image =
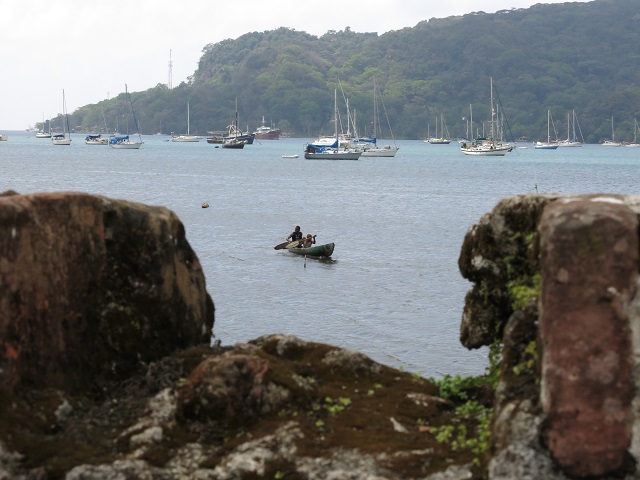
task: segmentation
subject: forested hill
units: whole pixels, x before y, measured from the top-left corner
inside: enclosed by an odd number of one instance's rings
[[[575,109],[586,141],[595,143],[611,136],[611,117],[615,119],[616,140],[633,139],[634,118],[640,120],[640,0],[594,0],[507,10],[491,14],[476,12],[457,17],[424,20],[415,26],[382,34],[353,32],[349,27],[317,37],[287,28],[263,32],[254,32],[205,46],[197,69],[189,80],[170,90],[163,85],[132,95],[143,133],[186,132],[186,104],[190,104],[191,132],[205,135],[207,131],[224,129],[234,118],[237,97],[241,127],[253,130],[259,125],[262,117],[297,136],[311,137],[330,131],[334,87],[342,90],[356,112],[360,131],[371,128],[374,77],[382,91],[384,105],[396,138],[424,138],[428,124],[434,130],[436,118],[443,114],[452,137],[465,134],[465,121],[472,104],[475,123],[489,118],[489,78],[493,76],[495,88],[513,138],[524,136],[533,139],[546,137],[548,108],[557,125],[560,137],[566,137],[567,113]],[[72,124],[85,130],[101,126],[120,113],[124,104],[122,96],[74,111]]]

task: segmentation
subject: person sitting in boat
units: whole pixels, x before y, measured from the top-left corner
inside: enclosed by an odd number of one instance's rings
[[[308,248],[312,246],[312,245],[316,243],[315,239],[317,235],[307,234],[307,236],[302,240],[301,245],[302,248]]]
[[[303,234],[300,230],[300,226],[296,226],[294,230],[287,238],[288,241],[293,241],[300,240],[303,238]]]

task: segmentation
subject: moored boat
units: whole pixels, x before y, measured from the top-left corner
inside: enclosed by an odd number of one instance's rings
[[[304,158],[307,159],[334,160],[358,160],[362,154],[362,150],[345,148],[340,146],[340,138],[338,132],[338,121],[337,96],[337,88],[334,92],[334,130],[333,143],[330,145],[326,145],[316,142],[307,144],[304,153]]]
[[[269,127],[265,125],[265,120],[263,115],[262,120],[262,125],[255,130],[254,135],[255,139],[264,140],[278,140],[280,136],[281,130],[277,129],[273,126]]]
[[[62,117],[63,125],[63,132],[53,135],[51,139],[53,145],[71,145],[72,141],[70,135],[70,131],[68,117],[66,108],[66,104],[64,88],[62,92],[63,96],[63,119]]]
[[[496,139],[496,112],[494,108],[493,89],[493,80],[491,76],[490,81],[490,110],[491,114],[490,127],[490,138],[477,138],[471,143],[461,142],[460,149],[463,154],[473,156],[503,156],[514,149],[514,146],[510,144],[505,144]],[[473,131],[473,120],[471,117],[470,121],[471,127],[471,131]]]
[[[172,135],[171,140],[173,142],[200,142],[200,137],[196,135],[190,135],[190,106],[187,102],[187,133],[179,135]]]
[[[108,145],[109,141],[109,139],[108,138],[104,138],[99,134],[88,134],[85,138],[85,144],[90,145]]]
[[[125,97],[128,102],[137,132],[138,138],[137,142],[130,140],[129,135],[114,135],[109,138],[109,147],[116,149],[139,149],[142,145],[144,143],[140,134],[140,130],[135,113],[131,99],[130,95],[128,93],[128,89],[125,83]]]
[[[333,253],[335,247],[335,243],[330,243],[321,245],[316,245],[306,248],[286,248],[286,250],[296,254],[315,257],[330,257]]]
[[[109,138],[109,147],[116,149],[139,149],[142,145],[143,141],[137,142],[131,141],[128,135],[115,135]]]

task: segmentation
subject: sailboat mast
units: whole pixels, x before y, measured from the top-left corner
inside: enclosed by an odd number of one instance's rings
[[[494,120],[495,116],[494,111],[493,90],[493,81],[491,76],[490,79],[490,98],[491,118],[490,133],[492,141],[494,138]]]
[[[334,89],[334,132],[336,140],[337,147],[339,148],[338,127],[338,121],[337,100],[337,89]]]
[[[238,132],[238,103],[237,98],[236,96],[235,103],[235,137],[237,140]]]

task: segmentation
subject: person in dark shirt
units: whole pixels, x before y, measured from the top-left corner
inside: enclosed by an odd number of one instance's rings
[[[303,234],[300,230],[300,226],[296,226],[294,230],[287,238],[287,240],[293,241],[300,240],[303,238]]]

